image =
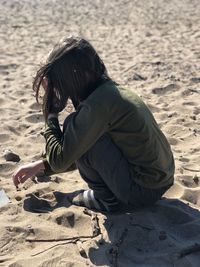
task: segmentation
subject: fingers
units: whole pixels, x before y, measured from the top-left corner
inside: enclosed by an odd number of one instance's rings
[[[16,170],[12,176],[13,182],[17,188],[20,183],[24,183],[28,178],[30,178],[35,175],[39,171],[44,169],[43,161],[41,160],[38,161],[24,165],[20,167]]]
[[[20,169],[18,170],[14,173],[12,177],[14,185],[15,185],[17,188],[20,183],[24,183],[30,176],[30,173],[27,171],[23,169]]]
[[[18,187],[18,185],[20,182],[20,176],[18,176],[18,173],[14,173],[12,176],[13,182],[16,187]]]

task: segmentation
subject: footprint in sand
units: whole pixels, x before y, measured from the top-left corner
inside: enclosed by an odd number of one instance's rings
[[[170,145],[174,146],[178,144],[178,139],[177,139],[173,137],[169,137],[168,140]]]
[[[26,104],[28,101],[28,99],[26,98],[21,98],[21,100],[20,98],[18,102],[22,105]]]
[[[6,64],[2,65],[1,63],[0,68],[0,72],[2,70],[15,69],[20,65],[14,64]]]
[[[0,106],[3,105],[5,101],[3,100],[5,99],[0,98]]]
[[[0,73],[1,75],[5,75],[5,76],[9,75],[10,71],[15,70],[17,70],[15,69],[19,66],[15,64],[8,64],[6,65],[0,65]],[[10,78],[6,78],[5,80],[10,80]]]
[[[32,114],[27,116],[26,115],[25,120],[31,123],[36,123],[45,121],[44,120],[43,115],[41,114]]]
[[[49,217],[48,220],[53,222],[60,226],[61,226],[65,227],[69,229],[70,228],[71,230],[76,229],[77,232],[86,233],[87,233],[90,227],[91,223],[91,217],[78,210],[74,211],[76,210],[71,211],[64,208],[60,209],[56,209]],[[87,227],[83,227],[86,226],[87,224]]]
[[[188,97],[187,96],[193,95],[193,93],[191,89],[187,89],[185,90],[180,94],[184,97]]]
[[[200,83],[200,77],[194,77],[190,79],[191,82],[196,83]]]
[[[152,104],[148,104],[149,109],[154,113],[161,111],[159,110],[161,109],[157,106]]]
[[[181,104],[184,106],[195,106],[198,104],[196,102],[192,101],[185,101]]]
[[[2,143],[6,142],[10,139],[9,135],[5,133],[1,133],[0,136],[0,143]]]
[[[194,107],[193,114],[195,115],[199,115],[200,113],[200,108],[198,107]]]
[[[181,198],[182,199],[191,203],[199,206],[200,204],[200,189],[196,190],[192,189],[194,190],[189,189],[186,189],[185,188],[184,193]]]
[[[200,187],[200,185],[198,177],[190,175],[183,175],[177,178],[183,186],[187,187],[188,188],[195,188]]]
[[[7,174],[13,171],[16,167],[17,166],[11,163],[3,163],[1,164],[0,165],[0,170],[2,174]]]
[[[75,223],[75,216],[74,212],[68,211],[63,211],[61,212],[59,213],[61,214],[57,214],[54,218],[52,218],[58,225],[62,225],[62,226],[70,228],[74,227]]]
[[[14,90],[13,96],[17,98],[18,100],[20,96],[23,97],[25,97],[23,96],[27,93],[26,92],[25,90],[16,90],[15,92]]]
[[[29,107],[31,110],[41,110],[42,107],[41,104],[40,104],[36,102],[36,103],[31,104]]]
[[[16,201],[20,202],[23,198],[21,196],[17,195],[18,196],[15,196]]]
[[[190,160],[188,158],[180,156],[179,161],[184,162],[189,162]]]
[[[161,87],[152,89],[152,93],[157,94],[165,94],[171,92],[173,92],[179,89],[180,87],[179,85],[175,84],[170,84],[164,87]]]

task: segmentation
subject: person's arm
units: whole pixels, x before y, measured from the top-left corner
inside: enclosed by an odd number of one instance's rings
[[[44,175],[49,176],[56,174],[51,168],[45,156],[43,159],[43,163],[45,167],[43,174],[44,172]],[[63,172],[68,172],[76,170],[77,168],[75,163],[72,163],[71,166],[70,166]]]
[[[27,179],[32,177],[41,172],[42,171],[44,171],[45,167],[43,161],[44,160],[38,160],[38,161],[31,163],[26,164],[21,166],[16,170],[12,176],[14,185],[15,185],[17,188],[20,183],[24,183]]]
[[[67,128],[63,136],[59,124],[57,117],[48,118],[47,125],[44,135],[46,142],[46,157],[49,164],[51,168],[54,172],[63,172],[72,165],[71,164],[81,157],[98,139],[98,138],[108,130],[109,124],[109,108],[100,101],[84,101],[79,108],[68,124]]]

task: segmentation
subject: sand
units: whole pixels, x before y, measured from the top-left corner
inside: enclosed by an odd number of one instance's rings
[[[125,0],[94,1],[66,0],[62,1],[54,0],[14,0],[6,1],[0,0],[0,136],[0,189],[4,189],[11,202],[0,208],[0,266],[20,267],[25,266],[43,267],[48,266],[104,266],[127,267],[137,266],[142,267],[200,267],[200,121],[200,4],[199,0],[174,0],[170,1],[158,0],[145,1]],[[81,34],[90,40],[105,62],[110,74],[116,81],[138,93],[149,106],[170,143],[174,154],[176,165],[175,184],[166,194],[164,199],[151,208],[112,215],[104,215],[100,213],[90,213],[82,208],[71,206],[66,199],[67,194],[88,186],[80,178],[77,171],[55,176],[30,180],[22,186],[20,191],[16,191],[11,178],[13,171],[20,165],[40,158],[44,148],[44,140],[40,132],[45,128],[40,105],[36,104],[31,87],[34,73],[54,44],[62,37],[71,34]],[[8,148],[20,156],[21,161],[17,163],[4,160],[3,153]],[[31,212],[32,207],[40,209],[43,205],[47,208],[37,212]],[[67,113],[67,109],[60,117],[61,124]]]

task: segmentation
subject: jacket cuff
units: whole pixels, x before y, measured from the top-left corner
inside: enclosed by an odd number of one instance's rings
[[[44,173],[44,174],[48,176],[51,175],[55,174],[51,168],[46,158],[43,159],[44,168],[45,166]]]

